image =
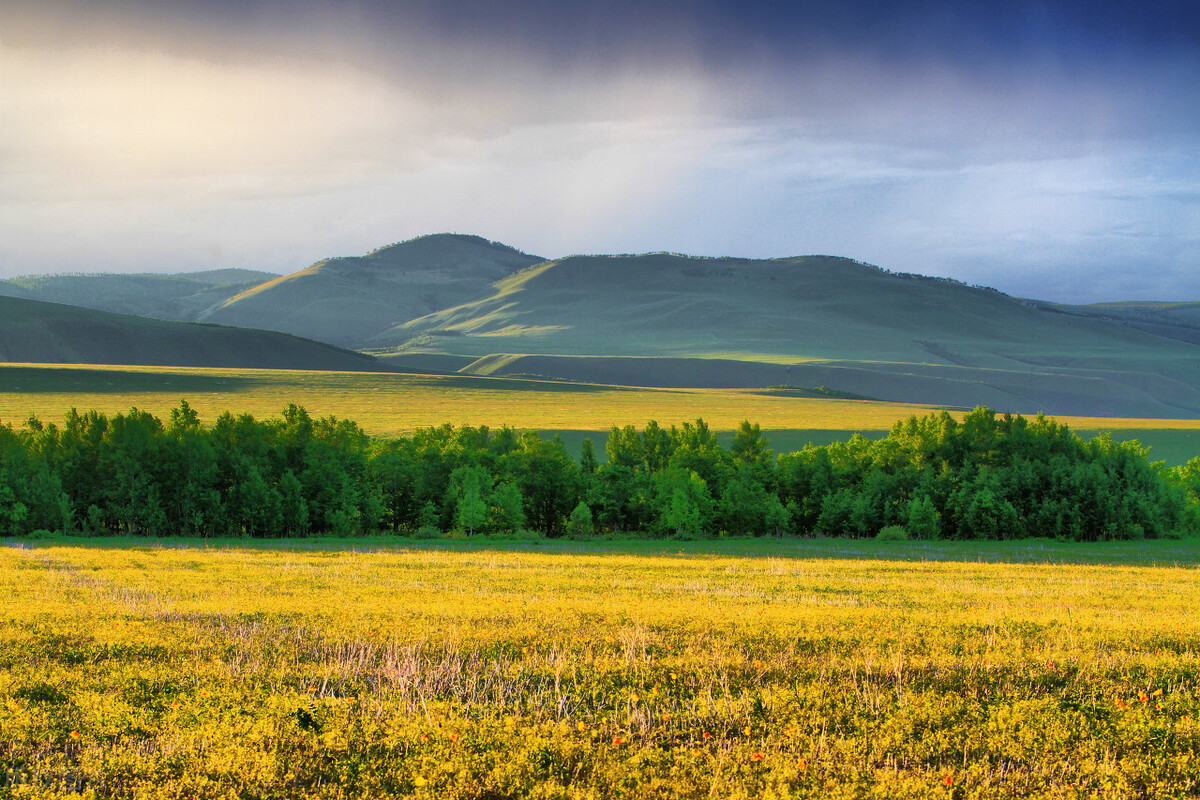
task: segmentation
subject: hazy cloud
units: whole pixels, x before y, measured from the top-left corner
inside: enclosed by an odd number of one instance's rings
[[[164,2],[9,4],[0,56],[0,275],[77,270],[180,270],[238,265],[290,272],[327,255],[358,253],[391,241],[440,230],[475,232],[542,255],[670,249],[700,254],[774,256],[819,252],[848,255],[894,269],[944,275],[1050,299],[1200,298],[1194,248],[1200,235],[1200,26],[1189,4],[1020,2],[942,3],[558,3],[446,0],[423,2]]]

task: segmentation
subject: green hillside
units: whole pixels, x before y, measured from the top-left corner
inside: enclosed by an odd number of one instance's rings
[[[31,294],[28,290],[21,286],[15,284],[9,281],[0,280],[0,297],[13,297],[30,298]]]
[[[1129,301],[1081,305],[1043,304],[1063,312],[1100,318],[1165,337],[1200,345],[1200,302],[1173,302]]]
[[[272,273],[241,269],[218,270],[172,274],[67,274],[19,277],[0,283],[0,293],[57,303],[62,303],[105,311],[179,321],[193,321],[203,312],[246,290],[277,277]],[[12,293],[4,291],[8,286],[20,290]]]
[[[498,282],[492,296],[411,320],[371,339],[372,346],[394,348],[398,360],[419,351],[486,358],[463,369],[486,374],[530,374],[576,380],[610,378],[631,385],[759,386],[769,385],[826,386],[837,391],[883,399],[970,406],[981,403],[1011,411],[1161,417],[1200,415],[1200,347],[1093,315],[1069,313],[950,280],[893,273],[848,259],[820,256],[765,260],[693,258],[666,253],[636,256],[579,256],[539,264]],[[529,360],[521,355],[558,357]]]
[[[18,298],[0,297],[0,362],[156,365],[355,371],[386,371],[390,368],[369,356],[280,333],[213,325],[172,322]]]
[[[354,346],[390,327],[428,313],[490,295],[492,283],[542,259],[479,237],[439,233],[384,247],[364,256],[325,259],[304,270],[250,289],[198,317],[205,321],[278,330],[336,344]]]

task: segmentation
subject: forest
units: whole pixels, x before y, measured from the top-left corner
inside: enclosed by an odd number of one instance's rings
[[[1177,469],[1149,461],[1146,448],[1102,435],[1086,441],[1052,418],[1002,414],[980,406],[959,420],[946,411],[898,421],[880,441],[860,437],[776,456],[758,425],[743,421],[727,449],[703,420],[666,428],[655,423],[610,429],[601,460],[589,438],[575,458],[557,437],[547,440],[535,431],[443,425],[395,438],[371,438],[354,421],[315,417],[292,403],[276,419],[225,413],[207,428],[185,400],[164,421],[137,408],[116,415],[70,410],[61,426],[31,418],[22,425],[0,424],[0,535],[251,537],[351,536],[385,532],[424,538],[452,535],[697,538],[724,536],[792,536],[972,539],[1043,537],[1080,541],[1173,537],[1195,532],[1200,525],[1200,456]]]

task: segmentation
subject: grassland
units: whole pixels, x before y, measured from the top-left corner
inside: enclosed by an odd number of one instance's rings
[[[276,415],[290,401],[304,406],[316,415],[353,419],[375,436],[395,435],[445,423],[512,427],[560,433],[574,453],[585,436],[600,437],[613,425],[642,424],[652,418],[667,426],[702,417],[717,431],[733,431],[744,418],[760,423],[777,451],[797,449],[810,441],[821,445],[857,432],[881,437],[897,419],[930,411],[932,407],[910,404],[774,395],[755,390],[723,389],[636,389],[598,385],[467,376],[436,376],[378,373],[75,365],[0,364],[0,422],[20,423],[33,414],[45,421],[59,421],[70,407],[116,413],[134,406],[163,416],[184,397],[208,423],[225,410],[262,417]],[[1111,431],[1116,439],[1138,438],[1153,446],[1152,457],[1180,465],[1200,453],[1200,420],[1058,417],[1080,432]]]
[[[353,542],[203,543],[13,546],[0,548],[0,589],[8,599],[0,626],[0,794],[12,796],[373,796],[475,798],[532,797],[1191,797],[1200,791],[1200,713],[1197,542],[1156,542],[1144,551],[1087,549],[1051,543],[923,545],[919,552],[874,542],[717,542],[664,551],[663,544],[500,544],[474,541],[412,547],[400,540],[366,539]]]
[[[405,322],[361,342],[359,346],[470,356],[480,359],[474,368],[495,375],[534,374],[642,386],[758,386],[787,383],[809,387],[824,385],[843,393],[894,401],[995,407],[1015,412],[1117,416],[1200,416],[1200,387],[1196,386],[1194,329],[1165,320],[1151,331],[1086,312],[1070,312],[947,280],[897,274],[843,258],[812,256],[768,260],[692,258],[661,253],[636,256],[574,256],[533,266],[494,283],[493,294]]]

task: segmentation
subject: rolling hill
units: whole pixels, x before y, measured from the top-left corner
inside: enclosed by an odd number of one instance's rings
[[[175,321],[193,321],[206,310],[246,290],[279,276],[273,273],[241,269],[218,270],[171,274],[67,274],[40,276],[24,276],[0,282],[0,294],[73,305],[116,313],[131,314]]]
[[[492,283],[543,259],[479,237],[454,234],[435,234],[384,247],[362,256],[325,259],[306,269],[247,290],[197,317],[203,321],[276,330],[345,346],[356,346],[396,324],[491,294]]]
[[[366,355],[281,333],[214,325],[172,322],[20,298],[0,297],[0,362],[153,365],[355,371],[392,371],[391,367]]]
[[[978,404],[1018,412],[1131,417],[1200,417],[1200,303],[1114,303],[1074,306],[1017,298],[950,280],[889,271],[841,257],[811,256],[774,259],[704,258],[662,253],[616,256],[576,256],[548,261],[476,236],[437,233],[381,248],[363,256],[326,259],[296,273],[259,282],[270,274],[233,270],[163,276],[57,276],[0,282],[0,293],[35,298],[50,293],[80,305],[100,302],[148,316],[194,317],[225,325],[281,331],[377,355],[393,369],[430,373],[539,378],[647,387],[802,388],[836,396],[971,407]],[[220,366],[233,365],[234,334],[220,347],[190,351],[166,343],[149,356],[148,328],[123,324],[89,341],[75,332],[95,323],[74,320],[61,332],[44,324],[41,343],[27,333],[22,351],[8,359]],[[343,350],[315,350],[311,341],[304,357],[294,342],[286,366],[327,369],[331,352],[355,359]],[[279,363],[260,350],[255,365]]]
[[[497,282],[493,295],[397,325],[370,340],[378,348],[396,348],[390,358],[399,364],[421,351],[479,358],[462,372],[498,375],[530,374],[575,380],[601,379],[633,385],[761,386],[766,385],[827,386],[836,391],[890,400],[969,405],[980,403],[1017,411],[1105,415],[1200,416],[1200,346],[1094,314],[1073,313],[950,280],[895,273],[847,259],[818,256],[766,260],[693,258],[669,253],[634,256],[579,256],[538,264]]]

